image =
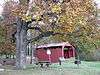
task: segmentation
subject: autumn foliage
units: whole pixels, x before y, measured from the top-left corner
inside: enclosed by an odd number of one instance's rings
[[[88,47],[94,46],[95,46],[95,35],[98,35],[99,32],[97,27],[96,24],[96,19],[95,8],[94,4],[92,0],[64,0],[61,2],[57,2],[61,0],[32,0],[30,3],[29,0],[18,0],[21,2],[17,3],[12,1],[8,2],[5,3],[4,12],[3,10],[3,15],[5,20],[4,21],[9,24],[12,28],[12,31],[14,26],[13,23],[16,22],[16,17],[20,17],[21,19],[22,20],[26,22],[32,22],[32,24],[30,24],[34,27],[37,27],[41,29],[42,32],[39,32],[39,34],[35,36],[37,36],[45,32],[49,31],[54,33],[58,35],[54,35],[51,37],[50,38],[58,42],[67,41],[69,41],[71,43],[79,46],[80,50],[85,49],[85,46],[88,50]],[[8,49],[9,47],[5,45]],[[16,31],[16,30],[17,29],[13,30]],[[90,46],[87,47],[87,46],[88,45]],[[34,20],[36,21],[33,21]],[[16,26],[15,27],[16,29]]]

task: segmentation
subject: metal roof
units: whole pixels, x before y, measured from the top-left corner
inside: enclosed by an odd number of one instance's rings
[[[56,43],[46,44],[38,46],[36,47],[39,48],[43,48],[50,47],[63,46],[73,46],[69,43],[67,42],[64,42],[60,43]]]

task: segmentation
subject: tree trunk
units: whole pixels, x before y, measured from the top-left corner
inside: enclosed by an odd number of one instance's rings
[[[19,69],[24,69],[26,64],[26,54],[27,44],[27,40],[26,42],[27,38],[27,24],[23,21],[20,20],[22,19],[17,18],[17,27],[16,40],[16,68]]]
[[[21,25],[21,20],[19,18],[15,18],[18,20],[16,20],[17,24],[17,28],[16,37],[16,68],[19,69],[20,67],[20,37]]]

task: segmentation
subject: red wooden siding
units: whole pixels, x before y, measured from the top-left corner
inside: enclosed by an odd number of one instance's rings
[[[51,51],[51,56],[50,54],[51,62],[58,62],[59,61],[58,58],[61,57],[62,57],[61,51],[62,52],[61,48],[49,48]],[[46,49],[45,51],[42,47],[41,49],[37,49],[35,54],[37,54],[35,56],[37,57],[39,61],[49,61],[49,57],[46,53]]]
[[[49,59],[47,58],[49,58],[47,54],[46,53],[46,49],[45,51],[42,47],[41,49],[37,49],[35,54],[37,54],[35,56],[37,57],[39,61],[48,61]]]
[[[49,55],[47,55],[47,50],[48,48],[51,52],[50,59],[51,57],[51,62],[54,63],[58,62],[59,61],[59,57],[63,57],[67,59],[67,58],[74,57],[75,57],[75,52],[74,48],[70,45],[67,45],[69,46],[65,46],[69,49],[65,51],[63,49],[63,55],[62,52],[62,46],[50,46],[52,47],[48,46],[50,47],[42,46],[37,48],[35,52],[35,55],[38,59],[38,61],[49,61]]]
[[[49,50],[51,50],[51,62],[58,62],[59,61],[59,57],[62,57],[61,51],[62,52],[61,48],[54,48]]]
[[[75,55],[75,51],[73,47],[71,46],[67,46],[69,47],[65,47],[69,49],[66,51],[64,51],[64,57],[67,58],[74,57]]]

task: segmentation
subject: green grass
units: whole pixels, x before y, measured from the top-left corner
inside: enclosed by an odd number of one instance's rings
[[[39,66],[33,65],[29,65],[28,64],[27,69],[23,70],[12,70],[10,67],[6,68],[8,67],[4,67],[7,69],[3,72],[0,72],[0,75],[100,75],[100,62],[85,62],[83,61],[80,65],[78,69],[77,65],[73,64],[75,63],[69,62],[63,62],[61,66],[58,64],[53,64],[48,68],[40,68]]]

